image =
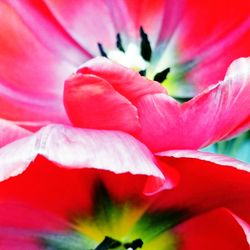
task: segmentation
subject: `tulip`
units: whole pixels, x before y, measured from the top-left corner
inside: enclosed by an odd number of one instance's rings
[[[232,137],[248,129],[250,120],[248,104],[250,88],[249,58],[236,59],[226,71],[232,60],[241,56],[247,56],[249,46],[241,46],[249,41],[249,2],[238,3],[240,15],[235,15],[234,1],[220,4],[217,13],[212,3],[192,1],[180,4],[168,1],[146,1],[140,4],[136,1],[48,1],[39,2],[25,0],[21,3],[16,1],[1,1],[0,62],[1,91],[0,104],[0,160],[1,164],[0,179],[0,242],[2,249],[131,249],[184,249],[249,249],[249,165],[223,156],[200,152],[196,150],[223,139]],[[193,99],[181,104],[172,97],[190,97],[198,93]],[[220,23],[226,28],[220,32]]]

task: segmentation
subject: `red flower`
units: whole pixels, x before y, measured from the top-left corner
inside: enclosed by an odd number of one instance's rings
[[[75,128],[56,125],[46,127],[37,133],[2,147],[0,152],[2,169],[1,178],[16,175],[29,165],[28,169],[20,175],[0,183],[1,204],[0,209],[0,245],[2,249],[111,249],[111,245],[101,248],[104,244],[116,244],[124,249],[133,246],[125,244],[143,244],[142,249],[192,249],[249,249],[246,237],[248,227],[242,220],[249,221],[249,195],[250,191],[248,165],[220,156],[215,157],[211,154],[186,151],[179,151],[174,154],[162,153],[156,158],[140,143],[132,137],[124,133]],[[156,166],[160,167],[165,174],[165,182],[161,173]],[[172,183],[178,184],[174,189],[168,190]],[[179,182],[175,170],[179,171]]]
[[[101,43],[108,54],[108,50],[116,50],[116,36],[119,31],[125,48],[130,42],[140,46],[141,40],[139,30],[142,25],[152,46],[152,59],[150,63],[154,69],[152,73],[157,73],[170,66],[170,71],[168,89],[179,96],[186,96],[190,94],[187,90],[191,84],[178,87],[178,85],[186,81],[194,83],[202,89],[206,86],[216,83],[223,78],[230,63],[236,58],[249,55],[249,13],[250,5],[248,0],[239,1],[221,1],[215,5],[212,1],[183,0],[179,1],[162,0],[148,1],[90,1],[81,0],[71,1],[64,0],[60,1],[7,1],[0,2],[1,15],[0,50],[1,69],[0,67],[1,91],[0,106],[5,108],[0,110],[0,117],[28,124],[35,122],[39,125],[50,122],[65,123],[69,122],[64,110],[62,99],[64,81],[80,64],[94,56],[99,55],[97,43]],[[166,56],[158,69],[156,65],[167,46]]]

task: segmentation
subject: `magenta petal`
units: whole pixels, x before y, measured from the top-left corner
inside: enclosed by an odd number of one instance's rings
[[[138,102],[137,106],[141,123],[142,130],[139,138],[151,148],[155,151],[162,151],[170,149],[195,149],[200,148],[235,134],[236,131],[240,132],[247,129],[246,125],[249,123],[250,115],[249,103],[250,89],[250,58],[242,58],[233,62],[229,69],[224,81],[220,82],[216,85],[212,86],[205,91],[188,102],[181,105],[172,98],[162,94],[144,96]]]
[[[138,116],[136,107],[129,102],[125,97],[116,92],[110,84],[105,80],[94,75],[84,74],[79,73],[74,75],[65,82],[64,95],[64,104],[70,119],[74,125],[84,128],[119,130],[127,132],[134,132],[139,126]]]
[[[6,167],[1,169],[0,179],[3,180],[22,173],[35,158],[40,154],[52,162],[60,166],[67,168],[92,168],[111,171],[115,173],[128,173],[153,176],[164,179],[163,175],[157,167],[153,156],[145,146],[129,135],[121,132],[114,132],[85,129],[79,129],[58,125],[50,125],[43,128],[38,132],[32,135],[16,141],[1,148],[0,151],[0,163]]]

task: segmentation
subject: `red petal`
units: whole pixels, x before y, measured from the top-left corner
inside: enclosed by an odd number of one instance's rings
[[[180,242],[178,248],[180,250],[220,250],[224,249],[229,250],[248,250],[249,246],[247,242],[246,237],[241,227],[230,213],[230,212],[225,209],[220,209],[204,214],[200,215],[189,220],[183,223],[177,227],[176,232]]]
[[[203,89],[209,85],[215,83],[219,80],[222,80],[227,68],[231,62],[237,58],[244,56],[249,56],[250,50],[249,44],[250,42],[250,21],[249,17],[250,9],[250,2],[247,0],[243,0],[239,2],[234,0],[217,2],[215,7],[214,2],[207,0],[203,1],[187,0],[187,6],[180,25],[176,39],[178,48],[180,51],[181,60],[186,61],[191,60],[195,60],[198,64],[189,76],[189,81],[196,83],[199,90]]]
[[[11,227],[23,229],[28,229],[53,230],[62,229],[70,226],[62,222],[62,218],[69,222],[73,219],[75,215],[89,215],[94,206],[93,192],[97,182],[103,182],[114,199],[125,202],[134,200],[139,203],[144,199],[143,194],[143,190],[148,180],[148,176],[128,173],[119,174],[109,171],[94,169],[73,169],[59,168],[44,158],[38,157],[23,174],[4,181],[0,183],[0,202],[1,206],[0,223],[0,232],[2,227]],[[44,220],[39,216],[35,217],[40,214],[44,214]],[[57,217],[53,218],[53,214],[60,217]]]
[[[79,127],[86,128],[104,129],[119,130],[127,132],[132,132],[139,128],[139,124],[137,110],[125,97],[116,92],[108,82],[99,77],[93,75],[77,73],[70,78],[65,82],[64,95],[64,104],[68,114],[73,124]]]
[[[213,86],[191,100],[181,105],[172,98],[162,94],[154,95],[147,95],[139,100],[137,106],[141,123],[142,130],[139,138],[151,148],[155,151],[161,151],[169,149],[196,149],[218,141],[235,134],[236,131],[240,132],[244,129],[247,129],[246,125],[249,121],[250,117],[249,103],[250,89],[250,58],[244,59],[242,58],[234,62],[229,69],[224,81]]]
[[[190,158],[190,154],[184,151],[183,156],[176,154],[172,154],[172,157],[163,157],[162,160],[166,164],[175,168],[180,173],[180,181],[178,186],[172,191],[164,191],[160,193],[155,206],[163,207],[166,209],[173,208],[186,210],[193,214],[199,213],[216,208],[223,207],[229,208],[234,213],[248,222],[250,222],[249,210],[250,204],[250,166],[242,163],[236,164],[236,160],[229,159],[226,161],[226,156],[217,156],[213,159],[212,154],[208,154],[209,158],[204,157],[203,153],[194,154],[192,157],[198,157],[198,159],[194,159]],[[216,163],[212,163],[213,160]]]
[[[60,58],[51,53],[30,31],[24,24],[17,14],[8,6],[1,1],[0,6],[1,17],[0,22],[1,29],[0,36],[0,41],[1,45],[0,50],[0,78],[1,82],[0,89],[0,117],[12,120],[25,122],[44,123],[51,121],[66,123],[69,122],[64,110],[62,101],[63,85],[64,79],[73,71],[73,66],[65,62]]]

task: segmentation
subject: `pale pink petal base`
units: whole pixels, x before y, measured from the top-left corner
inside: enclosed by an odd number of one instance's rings
[[[9,121],[8,121],[1,119],[0,120],[0,148],[14,141],[30,135],[31,133],[31,132],[25,129],[20,127]]]
[[[192,150],[170,150],[162,152],[156,153],[156,155],[164,157],[182,158],[197,159],[208,162],[214,163],[221,166],[228,167],[232,167],[236,169],[246,171],[250,173],[250,164],[245,163],[229,157],[222,155],[215,154],[207,152],[203,152]]]
[[[164,179],[163,175],[157,167],[154,157],[146,147],[138,141],[129,135],[121,132],[106,131],[86,129],[78,129],[61,125],[50,125],[43,128],[38,132],[32,135],[16,141],[1,148],[0,155],[1,166],[6,166],[0,169],[0,179],[3,180],[22,173],[37,156],[41,155],[57,165],[67,168],[92,168],[111,171],[118,174],[128,172],[134,174],[152,176],[157,178]]]

